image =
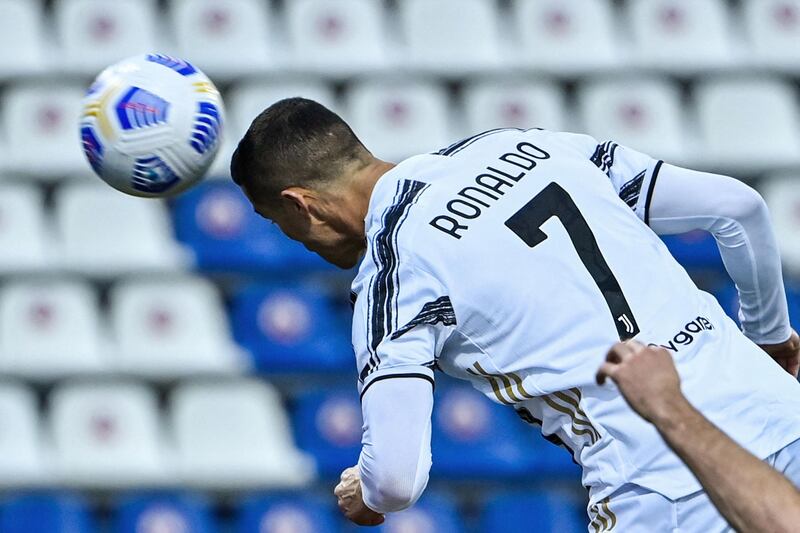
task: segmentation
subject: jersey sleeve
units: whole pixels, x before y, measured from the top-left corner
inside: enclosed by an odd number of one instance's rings
[[[382,242],[378,239],[371,251],[372,273],[364,282],[356,301],[353,328],[353,341],[359,372],[359,388],[362,396],[375,381],[395,377],[420,377],[433,382],[433,366],[444,344],[456,325],[456,315],[446,289],[436,276],[420,267],[414,254],[397,247],[395,240],[387,239]]]

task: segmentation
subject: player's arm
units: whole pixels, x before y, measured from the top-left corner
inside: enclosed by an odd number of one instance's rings
[[[631,407],[644,418],[654,424],[666,442],[687,465],[697,478],[719,511],[737,531],[756,531],[774,533],[796,531],[800,518],[800,493],[787,478],[745,450],[717,428],[689,403],[680,390],[679,378],[671,357],[667,351],[660,348],[646,347],[634,341],[614,345],[598,373],[598,383],[602,384],[608,376],[614,381]]]

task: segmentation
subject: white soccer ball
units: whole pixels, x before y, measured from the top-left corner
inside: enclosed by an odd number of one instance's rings
[[[207,76],[188,62],[160,54],[149,54],[132,57],[110,66],[97,77],[84,98],[80,128],[83,150],[95,173],[114,188],[131,195],[143,197],[162,197],[177,194],[201,180],[213,161],[221,144],[224,109],[219,92]]]

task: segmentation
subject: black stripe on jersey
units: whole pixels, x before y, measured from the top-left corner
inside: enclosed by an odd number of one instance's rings
[[[354,291],[350,291],[349,296],[349,302],[352,310],[353,309],[354,309],[357,299],[357,295]]]
[[[395,197],[397,201],[384,212],[382,227],[375,236],[372,248],[377,271],[372,281],[370,311],[369,346],[371,354],[369,361],[360,374],[362,380],[380,364],[380,358],[377,354],[377,347],[391,330],[396,327],[396,298],[399,282],[397,275],[398,266],[397,245],[397,234],[407,216],[410,207],[429,184],[411,180],[406,180],[398,185],[400,189]]]
[[[602,171],[607,174],[609,174],[610,170],[613,165],[615,152],[618,145],[612,141],[608,141],[597,146],[594,153],[591,158],[591,161]]]
[[[435,153],[438,155],[450,156],[465,148],[470,144],[482,138],[495,133],[512,130],[523,131],[518,128],[496,128],[494,129],[488,130],[466,138],[460,140],[441,150]]]
[[[423,379],[431,383],[431,386],[435,388],[435,383],[433,378],[425,374],[419,373],[402,373],[400,374],[389,374],[377,377],[368,383],[361,392],[360,399],[363,400],[363,397],[367,390],[375,383],[386,379],[401,378],[418,378]]]
[[[391,339],[394,340],[400,337],[417,326],[422,325],[434,325],[438,323],[448,326],[457,324],[455,313],[450,300],[448,296],[442,296],[434,301],[426,303],[416,317],[401,328],[397,330],[391,335]]]
[[[640,197],[641,188],[643,183],[646,170],[640,173],[634,178],[623,185],[619,193],[619,197],[630,207],[634,209]]]
[[[656,164],[654,168],[650,182],[645,205],[644,220],[645,224],[649,225],[649,214],[653,193],[658,175],[664,160],[659,160]]]

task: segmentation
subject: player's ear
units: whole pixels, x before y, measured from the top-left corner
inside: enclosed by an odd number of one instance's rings
[[[286,209],[297,214],[308,214],[310,211],[310,198],[305,189],[298,187],[291,187],[281,191],[281,198]]]

